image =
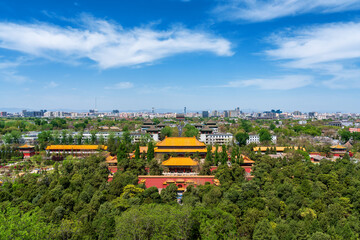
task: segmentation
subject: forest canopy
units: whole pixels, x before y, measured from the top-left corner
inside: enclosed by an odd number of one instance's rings
[[[139,169],[131,165],[126,170],[117,172],[112,182],[107,181],[108,172],[102,156],[93,156],[82,159],[70,158],[55,166],[54,172],[43,174],[27,174],[11,182],[5,182],[0,191],[0,239],[7,239],[182,239],[358,239],[360,230],[359,212],[360,208],[360,165],[346,158],[334,162],[326,160],[317,165],[305,160],[302,154],[294,151],[285,158],[272,159],[265,155],[258,155],[254,169],[254,179],[245,181],[243,169],[236,163],[231,166],[221,164],[215,175],[221,182],[220,187],[208,184],[196,187],[190,186],[184,194],[182,204],[176,203],[177,189],[175,185],[170,185],[160,193],[156,187],[147,188],[138,182],[137,177]]]

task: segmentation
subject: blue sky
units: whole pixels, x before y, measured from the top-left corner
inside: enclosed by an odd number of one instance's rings
[[[359,59],[360,55],[360,0],[216,0],[172,0],[92,1],[88,0],[70,1],[26,1],[12,0],[0,2],[0,108],[49,109],[68,109],[79,110],[93,108],[96,97],[99,110],[158,109],[182,109],[185,105],[188,110],[232,109],[238,106],[242,109],[264,110],[275,109],[309,111],[327,111],[358,112],[360,77]]]

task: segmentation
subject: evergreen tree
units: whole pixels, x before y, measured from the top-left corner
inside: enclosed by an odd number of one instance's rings
[[[118,161],[117,167],[118,165],[118,171],[121,168],[123,168],[124,172],[126,170],[129,164],[129,156],[127,152],[127,149],[124,143],[122,142],[121,142],[118,149],[117,154],[117,163]]]
[[[140,147],[139,143],[136,144],[135,153],[135,158],[136,160],[140,159]]]
[[[161,175],[162,173],[162,169],[157,161],[158,160],[152,159],[150,162],[149,167],[150,171],[149,169],[149,174],[152,175]]]
[[[270,154],[271,152],[268,146],[266,149],[266,153],[265,151],[266,154]]]
[[[231,163],[235,163],[236,162],[237,152],[237,148],[234,146],[231,152]]]
[[[216,145],[216,147],[214,155],[214,163],[217,167],[218,166],[220,158],[219,155],[218,149],[218,145]]]
[[[236,134],[235,137],[236,141],[237,141],[239,146],[245,146],[247,141],[249,138],[249,137],[248,133],[244,132],[240,132]]]
[[[148,145],[147,158],[148,162],[150,162],[153,158],[154,160],[154,146],[151,140]]]
[[[226,146],[224,145],[222,146],[221,159],[221,164],[226,164],[228,160],[228,156]]]
[[[213,164],[212,151],[212,147],[213,146],[209,145],[207,147],[207,153],[205,158],[205,162],[210,164],[211,165]]]
[[[267,219],[263,219],[263,220],[259,222],[256,226],[254,231],[253,238],[255,240],[274,240],[278,239],[276,235],[275,234],[274,230]]]
[[[172,183],[164,189],[162,190],[160,194],[163,201],[164,202],[166,203],[175,202],[175,201],[177,198],[177,191],[178,187],[174,184]]]

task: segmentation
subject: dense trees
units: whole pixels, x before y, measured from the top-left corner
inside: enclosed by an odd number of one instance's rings
[[[348,140],[353,139],[355,141],[360,141],[360,134],[359,132],[355,132],[351,133],[346,129],[342,129],[338,131],[338,133],[342,141],[345,142],[350,141]]]
[[[266,143],[271,141],[271,137],[272,137],[270,133],[267,129],[261,129],[259,132],[260,142],[262,143]]]
[[[21,152],[20,153],[16,147],[12,147],[9,145],[2,145],[0,148],[0,162],[6,162],[7,160],[14,159],[18,160],[23,158],[23,154]]]
[[[249,137],[248,133],[244,132],[240,132],[236,134],[235,137],[236,141],[238,142],[239,146],[244,146],[246,145],[246,141],[250,138]]]
[[[324,160],[317,166],[305,159],[300,152],[291,150],[285,158],[272,159],[265,155],[258,155],[254,169],[254,178],[248,182],[244,178],[244,170],[235,161],[230,168],[227,164],[220,164],[214,175],[220,180],[221,187],[208,184],[188,187],[183,196],[182,205],[177,204],[177,186],[171,184],[159,194],[155,186],[147,189],[142,185],[137,185],[137,176],[145,166],[141,159],[134,161],[123,156],[127,160],[127,167],[115,174],[112,182],[107,182],[108,172],[104,164],[104,158],[95,156],[84,159],[67,158],[54,172],[41,175],[28,174],[11,182],[5,182],[0,190],[0,239],[126,239],[130,238],[141,239],[308,239],[358,239],[360,230],[360,199],[359,195],[360,169],[359,164],[345,158],[334,162]],[[154,159],[149,166],[158,172],[159,165]],[[217,158],[222,159],[222,150]],[[239,149],[232,149],[237,154]]]
[[[241,126],[243,130],[247,133],[249,133],[251,131],[252,127],[251,122],[246,120],[243,120],[242,118],[241,122]]]
[[[178,204],[177,186],[173,184],[159,192],[156,187],[145,188],[144,184],[138,184],[137,176],[146,174],[145,167],[149,169],[150,174],[162,174],[161,164],[154,158],[154,144],[149,139],[142,141],[141,146],[148,145],[148,162],[140,149],[140,145],[132,145],[128,133],[134,127],[126,121],[109,122],[90,119],[61,121],[56,119],[47,121],[43,119],[30,124],[25,121],[0,121],[0,130],[13,142],[12,131],[22,132],[33,127],[54,131],[43,131],[39,136],[40,144],[68,142],[72,141],[67,134],[77,128],[81,130],[91,127],[111,124],[124,127],[125,133],[122,138],[109,137],[107,144],[110,152],[118,157],[119,171],[115,174],[112,182],[107,182],[108,172],[102,156],[94,156],[83,159],[68,158],[56,164],[53,171],[41,174],[30,174],[4,182],[0,189],[0,239],[211,239],[358,239],[360,231],[360,163],[354,162],[347,156],[335,162],[324,160],[318,165],[312,164],[304,152],[289,149],[285,157],[276,159],[250,151],[254,145],[245,145],[249,131],[262,132],[262,142],[272,141],[268,127],[280,135],[297,136],[304,134],[317,136],[321,127],[315,124],[299,125],[294,121],[291,126],[273,128],[270,121],[248,121],[232,122],[235,132],[242,133],[241,137],[234,136],[241,146],[215,146],[216,151],[212,154],[212,146],[208,146],[208,154],[201,166],[201,174],[213,174],[220,181],[221,185],[189,185],[183,195],[182,202]],[[246,173],[240,165],[242,159],[241,154],[245,154],[255,161],[252,181],[246,181],[244,177]],[[16,158],[19,153],[15,148],[5,145],[0,147],[1,159]],[[337,132],[344,142],[352,138],[358,150],[359,134],[351,134],[346,130],[341,130]],[[82,131],[72,140],[81,144]],[[318,149],[325,153],[330,151],[329,145],[325,145]],[[184,127],[193,135],[199,134],[190,127]],[[209,172],[212,165],[218,165],[217,171]],[[34,164],[40,160],[33,157],[28,164]],[[103,140],[90,138],[88,142],[100,142]],[[130,159],[129,154],[135,150],[135,157]],[[227,162],[229,158],[227,152],[230,153],[231,164]],[[69,128],[65,132],[62,127]]]
[[[321,134],[321,130],[320,128],[310,124],[306,124],[305,126],[297,125],[293,126],[292,130],[293,129],[296,133],[301,133],[313,136],[320,136]]]
[[[171,127],[167,126],[165,126],[162,130],[161,128],[160,134],[160,138],[163,139],[166,137],[170,137],[173,136],[173,129]]]
[[[195,128],[195,126],[188,124],[184,127],[183,134],[183,136],[188,137],[192,137],[196,136],[194,137],[198,136],[199,132],[199,130]]]

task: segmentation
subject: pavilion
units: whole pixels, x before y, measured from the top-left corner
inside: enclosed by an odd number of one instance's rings
[[[199,169],[199,163],[189,157],[170,157],[169,159],[165,161],[160,164],[167,170],[163,173],[166,174],[170,174],[168,175],[175,174],[180,174],[180,175],[184,173],[189,174],[187,173],[192,173],[196,175]]]
[[[28,145],[29,144],[25,144],[23,145],[18,147],[19,151],[23,154],[24,158],[29,158],[33,156],[34,154],[35,156],[35,151],[34,146]]]
[[[331,154],[335,157],[343,157],[347,152],[347,148],[345,146],[339,145],[335,145],[330,147],[331,150]]]
[[[190,185],[196,186],[198,185],[202,185],[208,182],[215,185],[220,185],[220,182],[212,175],[198,175],[199,169],[199,163],[189,157],[171,157],[162,163],[164,170],[163,175],[146,175],[138,176],[139,182],[144,184],[148,188],[153,186],[157,187],[160,191],[168,186],[168,185],[173,183],[177,185],[179,193],[185,191],[186,187]]]
[[[196,137],[167,137],[162,141],[158,142],[154,150],[156,158],[161,159],[164,155],[187,156],[192,156],[196,154],[200,155],[198,156],[203,158],[206,156],[207,150],[206,144],[196,139]]]

